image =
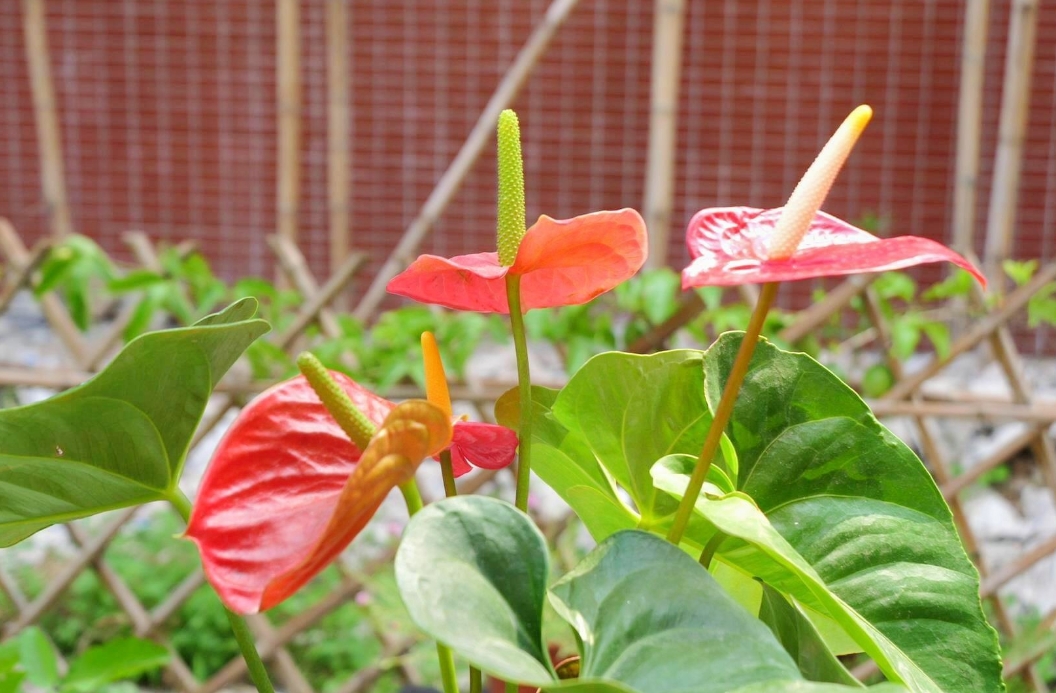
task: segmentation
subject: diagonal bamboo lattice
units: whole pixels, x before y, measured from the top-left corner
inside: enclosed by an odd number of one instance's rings
[[[1009,295],[952,343],[948,357],[937,359],[908,375],[892,352],[890,330],[871,285],[873,276],[849,278],[820,302],[801,312],[780,336],[794,342],[842,311],[856,296],[861,298],[876,338],[897,381],[889,392],[871,404],[879,416],[907,416],[914,423],[922,453],[952,511],[968,550],[981,571],[981,595],[990,602],[1000,631],[1014,638],[1018,628],[998,594],[1004,586],[1056,551],[1056,536],[1046,538],[1010,562],[993,570],[984,564],[960,495],[986,472],[1008,462],[1027,447],[1033,451],[1048,489],[1056,495],[1056,453],[1045,431],[1056,418],[1056,406],[1038,403],[1032,395],[1007,324],[1024,309],[1031,296],[1056,278],[1056,263],[1043,268],[1029,284]],[[6,638],[41,619],[82,571],[94,571],[128,617],[134,633],[166,645],[174,654],[167,669],[170,684],[185,693],[208,693],[239,680],[246,673],[243,661],[234,658],[208,681],[199,682],[166,637],[165,623],[205,580],[200,570],[185,579],[166,600],[149,610],[107,563],[105,553],[112,540],[136,513],[136,508],[115,513],[106,524],[89,532],[77,524],[66,527],[76,551],[45,590],[33,600],[28,599],[9,572],[0,565],[0,587],[10,598],[18,616],[0,630]],[[262,653],[288,691],[300,693],[314,690],[285,646],[300,633],[352,598],[362,587],[361,579],[346,569],[339,586],[309,609],[284,623],[274,624],[264,615],[250,620]],[[291,327],[272,337],[280,347],[289,348],[309,324],[317,323],[325,334],[335,329],[336,318],[328,305],[352,276],[361,258],[351,257],[321,289],[295,246],[286,239],[272,238],[272,245],[289,281],[308,297]],[[957,474],[937,438],[934,425],[942,417],[1021,418],[1031,423],[1027,430],[965,472]],[[1011,399],[979,399],[969,404],[939,401],[924,395],[921,387],[963,353],[985,346],[1013,393]],[[86,344],[59,299],[44,296],[40,309],[79,368],[64,374],[65,381],[49,372],[47,379],[30,371],[0,370],[0,381],[71,386],[86,378],[99,366],[101,346]],[[0,220],[0,247],[7,265],[1,297],[31,283],[33,270],[44,251],[27,249],[9,224]],[[226,413],[264,385],[232,383],[220,388],[210,414],[203,422],[194,440],[196,444]],[[660,347],[666,338],[697,315],[702,307],[689,295],[681,311],[635,346],[639,349]],[[1023,676],[1036,691],[1048,690],[1040,672],[1032,664],[1047,652],[1040,649],[1005,665],[1007,676]],[[368,688],[384,670],[378,664],[355,673],[339,690],[351,693]],[[128,237],[143,267],[156,267],[157,255],[144,235],[132,235]],[[452,394],[475,402],[481,411],[500,391],[460,389]],[[410,648],[409,641],[384,643],[384,652],[396,658]],[[1056,626],[1055,610],[1043,616],[1041,628]],[[391,394],[396,397],[415,396],[413,388],[397,388]],[[98,341],[111,351],[116,343],[111,332]],[[977,292],[972,305],[983,312],[983,295]],[[119,334],[123,312],[111,329]],[[392,557],[389,552],[378,559],[374,568]],[[864,675],[871,671],[867,665],[858,671]],[[477,487],[488,478],[474,480]]]

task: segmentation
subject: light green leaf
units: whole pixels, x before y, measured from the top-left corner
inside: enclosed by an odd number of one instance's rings
[[[251,319],[256,302],[249,298],[191,327],[146,334],[127,345],[106,369],[86,383],[40,403],[0,411],[0,546],[12,545],[46,526],[109,510],[161,499],[178,482],[189,443],[213,387],[250,343],[269,329],[266,322]]]
[[[649,471],[656,459],[673,454],[697,454],[712,417],[704,404],[702,356],[699,352],[683,350],[643,356],[611,352],[598,355],[586,363],[560,392],[553,404],[552,415],[565,429],[580,436],[607,474],[630,495],[641,517],[643,527],[655,527],[674,512],[675,506],[668,497],[656,492]]]
[[[105,684],[124,679],[133,678],[164,666],[171,656],[166,648],[152,642],[135,638],[120,638],[87,650],[72,663],[68,675],[63,681],[62,690],[66,691],[87,693],[99,690]]]
[[[562,497],[583,521],[591,534],[598,542],[618,530],[636,526],[640,519],[624,505],[617,495],[611,483],[581,434],[569,430],[554,417],[551,409],[557,395],[556,390],[535,386],[532,389],[533,403],[532,470]],[[512,430],[518,430],[520,422],[519,392],[514,388],[500,396],[495,407],[496,421]]]
[[[20,660],[28,681],[36,686],[47,688],[55,686],[59,680],[58,655],[53,646],[44,633],[37,626],[32,626],[22,631],[18,637]]]

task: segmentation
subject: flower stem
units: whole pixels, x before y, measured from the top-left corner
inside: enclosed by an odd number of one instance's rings
[[[686,491],[681,501],[674,521],[668,535],[668,540],[677,545],[681,540],[693,511],[694,506],[721,441],[721,437],[732,414],[733,408],[748,368],[766,317],[777,293],[778,283],[768,283],[763,285],[759,298],[727,379],[722,395]]]
[[[254,638],[250,632],[246,622],[242,617],[225,607],[226,614],[236,640],[241,650],[246,663],[250,677],[259,693],[274,693],[274,689],[263,663],[256,649]]]
[[[444,693],[459,693],[457,675],[453,655],[450,649],[437,641],[436,647]],[[413,478],[399,486],[400,490],[404,497],[409,516],[413,516],[423,508],[423,501],[415,480]]]
[[[530,475],[530,452],[532,432],[532,401],[529,365],[525,330],[520,298],[520,275],[506,274],[506,284],[512,332],[515,349],[520,400],[520,420],[518,434],[518,461],[515,506],[523,512],[527,512]]]
[[[481,671],[474,667],[470,667],[470,693],[482,693],[483,686],[482,675]]]
[[[446,497],[450,498],[458,495],[454,475],[450,449],[446,449],[440,453],[440,461],[443,481]]]
[[[265,667],[256,648],[254,639],[244,619],[239,615],[224,607],[236,641],[245,660],[250,677],[259,693],[276,693],[270,680]],[[189,499],[178,487],[168,494],[169,502],[187,524],[190,520],[192,505]]]

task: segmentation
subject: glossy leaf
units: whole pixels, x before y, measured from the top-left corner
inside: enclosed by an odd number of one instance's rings
[[[397,583],[404,602],[416,624],[426,633],[447,645],[478,668],[503,678],[537,686],[554,680],[542,635],[542,613],[549,573],[549,557],[544,537],[525,515],[507,503],[481,496],[458,496],[433,503],[415,515],[407,527],[395,560]]]
[[[568,429],[553,416],[552,408],[558,391],[538,386],[532,386],[533,408],[532,470],[563,498],[582,520],[593,537],[598,541],[621,529],[636,527],[639,517],[625,506],[618,496],[606,473],[581,434]],[[516,387],[501,395],[495,406],[496,420],[501,424],[516,429],[520,419],[519,394]]]
[[[580,693],[722,693],[765,682],[768,691],[847,692],[851,688],[798,686],[803,681],[795,664],[766,626],[739,607],[692,558],[653,534],[627,530],[611,536],[549,590],[549,598],[557,613],[577,631],[583,657],[578,680],[557,681],[542,643],[541,621],[549,567],[545,540],[526,516],[502,501],[477,496],[447,498],[429,506],[412,518],[396,557],[396,575],[400,593],[416,625],[479,668],[504,679],[553,691]]]
[[[440,305],[459,310],[508,313],[505,277],[510,274],[521,276],[521,310],[582,304],[610,290],[635,274],[647,257],[647,237],[644,222],[636,210],[624,209],[591,213],[567,220],[556,220],[543,215],[524,235],[514,263],[509,268],[500,264],[497,253],[489,252],[445,258],[432,255],[422,255],[387,285],[388,291],[424,303]]]
[[[0,546],[8,546],[52,524],[164,498],[179,479],[189,443],[214,386],[250,343],[269,329],[266,322],[252,319],[257,303],[248,298],[190,327],[151,333],[130,342],[105,370],[84,384],[40,403],[0,411]]]
[[[784,260],[769,260],[770,246],[774,230],[783,208],[766,210],[748,207],[726,207],[700,210],[688,225],[686,240],[692,262],[683,272],[682,288],[787,281],[900,269],[926,263],[948,261],[968,271],[985,287],[986,280],[973,265],[958,254],[929,239],[911,236],[882,239],[824,212],[815,215],[805,236],[792,256]]]
[[[408,481],[422,460],[450,444],[451,420],[444,412],[424,401],[407,401],[390,410],[365,451],[360,453],[317,400],[311,388],[301,376],[271,389],[245,408],[221,442],[204,477],[186,535],[198,545],[206,576],[227,606],[239,613],[254,613],[282,602],[336,558],[364,527],[393,488]],[[338,383],[371,419],[391,404],[361,388],[349,379],[333,374]]]
[[[800,600],[827,599],[812,583],[814,577],[791,565],[801,559],[826,589],[909,658],[926,676],[926,682],[914,680],[915,690],[1001,691],[996,635],[984,619],[978,597],[978,575],[961,547],[949,510],[929,474],[911,450],[877,422],[860,398],[844,383],[806,355],[783,352],[765,342],[758,345],[727,430],[738,454],[741,470],[738,486],[760,509],[741,525],[728,524],[723,530],[751,542],[771,559],[782,563],[808,591],[781,584],[777,575],[760,575],[781,591],[790,591]],[[741,337],[725,334],[705,356],[707,399],[713,407],[718,401]],[[719,550],[725,559],[748,566],[760,555],[737,547],[736,542]],[[833,619],[843,617],[826,604]],[[887,675],[899,675],[893,662]]]
[[[660,458],[674,454],[697,454],[712,417],[703,400],[703,364],[700,352],[684,350],[644,356],[610,352],[599,355],[587,362],[572,378],[554,400],[552,415],[562,426],[580,437],[607,472],[631,497],[641,517],[641,527],[657,526],[675,510],[672,501],[655,490],[650,473],[652,465]]]
[[[636,691],[692,691],[703,693],[729,691],[751,683],[800,679],[796,666],[765,626],[738,606],[692,558],[660,538],[642,531],[625,531],[612,536],[591,553],[576,569],[552,586],[551,601],[558,613],[575,628],[583,645],[581,679],[615,680]]]

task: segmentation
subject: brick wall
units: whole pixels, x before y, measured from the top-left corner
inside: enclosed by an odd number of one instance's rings
[[[827,210],[850,219],[879,214],[893,231],[948,239],[950,231],[962,0],[689,0],[677,158],[677,199],[670,257],[675,266],[685,261],[681,230],[695,209],[715,204],[779,205],[829,132],[856,103],[872,103],[877,117],[830,197]],[[272,272],[263,238],[276,227],[275,3],[253,0],[47,0],[48,30],[70,199],[76,228],[121,255],[120,232],[135,227],[163,240],[197,239],[218,272],[227,277]],[[371,253],[375,269],[398,239],[465,138],[492,90],[548,4],[543,0],[350,0],[348,32],[352,79],[352,245]],[[582,0],[516,101],[524,129],[529,218],[543,212],[559,218],[601,208],[641,206],[647,139],[652,2],[645,0]],[[31,238],[46,232],[39,182],[36,141],[18,1],[0,1],[0,133],[0,212]],[[1015,255],[1052,258],[1056,210],[1056,1],[1043,0]],[[317,273],[327,268],[325,58],[324,1],[302,1],[304,116],[300,241]],[[484,155],[422,250],[449,254],[492,246],[494,148]],[[980,216],[983,220],[994,146],[1010,0],[991,2]]]

